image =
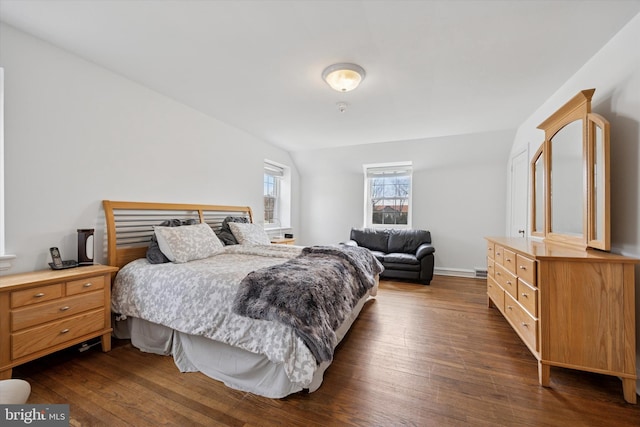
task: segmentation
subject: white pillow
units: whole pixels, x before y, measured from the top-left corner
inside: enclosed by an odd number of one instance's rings
[[[229,222],[228,224],[234,236],[239,244],[256,245],[267,245],[271,244],[269,237],[260,224],[250,223],[241,223]]]
[[[223,245],[217,237],[209,225],[204,223],[193,225],[188,225],[177,227],[171,227],[155,226],[154,230],[160,250],[171,261],[177,263],[182,263],[194,260],[206,258],[215,254],[223,250]]]

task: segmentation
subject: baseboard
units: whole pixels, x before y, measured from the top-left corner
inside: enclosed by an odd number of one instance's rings
[[[470,278],[476,278],[475,270],[469,269],[447,268],[442,268],[434,267],[434,274],[439,275],[446,276],[450,276]]]

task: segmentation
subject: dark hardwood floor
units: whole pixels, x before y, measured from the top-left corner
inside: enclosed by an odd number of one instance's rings
[[[618,378],[563,369],[552,368],[551,388],[538,386],[536,361],[499,312],[486,307],[485,281],[436,276],[429,287],[401,282],[383,281],[376,299],[368,303],[336,352],[334,363],[326,373],[323,385],[314,394],[300,393],[281,399],[269,399],[233,390],[199,373],[180,373],[170,357],[142,353],[125,341],[114,340],[113,350],[103,354],[98,347],[80,354],[77,350],[66,350],[13,369],[14,377],[28,380],[33,387],[29,403],[70,403],[71,425],[140,426],[170,425],[175,426],[213,425],[230,426],[330,426],[640,426],[640,406],[624,403],[621,382]]]

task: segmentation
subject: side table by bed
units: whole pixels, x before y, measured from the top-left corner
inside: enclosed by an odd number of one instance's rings
[[[13,367],[96,337],[101,337],[102,350],[106,352],[111,350],[111,334],[110,303],[111,277],[119,268],[100,265],[93,265],[60,270],[46,270],[5,276],[0,278],[0,379],[10,379]]]
[[[271,240],[271,244],[275,244],[294,245],[295,243],[295,238],[272,238]]]

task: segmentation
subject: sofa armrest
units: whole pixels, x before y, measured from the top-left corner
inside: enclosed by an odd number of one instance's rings
[[[356,241],[352,240],[347,240],[349,241],[341,242],[339,243],[342,245],[350,246],[357,247],[358,247],[358,245]]]
[[[428,255],[432,254],[435,252],[435,248],[430,244],[421,244],[417,249],[416,254],[416,258],[419,260],[423,258]]]

